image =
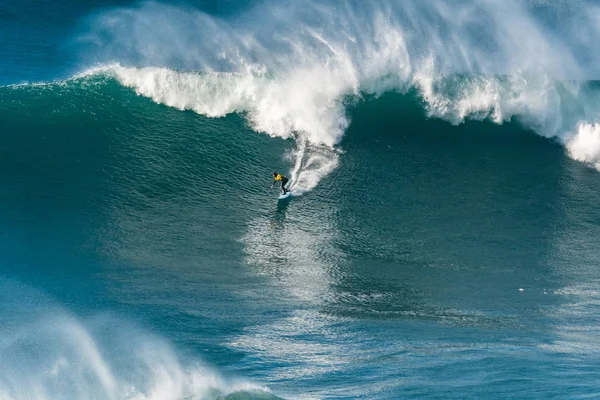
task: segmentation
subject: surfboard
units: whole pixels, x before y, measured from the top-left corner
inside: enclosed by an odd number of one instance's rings
[[[291,196],[291,192],[287,192],[286,194],[281,194],[278,198],[278,200],[281,200],[289,198]]]

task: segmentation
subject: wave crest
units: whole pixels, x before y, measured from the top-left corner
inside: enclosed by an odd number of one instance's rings
[[[198,73],[173,71],[165,68],[129,68],[118,66],[112,68],[118,79],[123,85],[135,89],[136,93],[151,98],[156,102],[183,110],[191,110],[209,117],[220,117],[232,113],[247,113],[250,124],[257,131],[266,133],[274,137],[288,138],[300,133],[313,144],[335,145],[341,138],[348,124],[343,105],[339,99],[344,93],[342,86],[335,84],[324,85],[320,83],[311,85],[303,75],[285,79],[272,79],[265,75],[229,73]]]

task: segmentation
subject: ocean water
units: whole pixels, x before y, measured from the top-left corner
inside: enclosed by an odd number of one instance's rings
[[[3,2],[0,15],[0,400],[132,399],[571,399],[600,397],[600,101],[599,4],[591,1],[488,0],[324,1],[221,1],[129,2],[120,0],[40,1]],[[294,196],[283,202],[270,186],[273,169],[290,176]]]

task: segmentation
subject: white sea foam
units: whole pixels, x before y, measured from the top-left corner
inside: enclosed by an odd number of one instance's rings
[[[333,147],[340,143],[349,124],[347,105],[365,94],[380,95],[388,91],[418,90],[430,115],[458,124],[467,119],[488,119],[500,123],[516,118],[541,135],[558,138],[567,144],[571,156],[596,166],[600,143],[587,133],[575,142],[571,132],[583,126],[595,123],[600,97],[578,83],[600,71],[600,56],[590,47],[595,42],[588,37],[600,38],[600,27],[594,22],[600,7],[574,0],[578,6],[566,9],[559,4],[554,6],[566,16],[554,33],[543,18],[535,15],[537,4],[513,0],[460,1],[449,3],[431,0],[398,2],[313,1],[263,2],[256,8],[229,19],[218,19],[199,11],[154,3],[143,3],[135,8],[106,11],[90,19],[81,38],[87,52],[102,62],[117,61],[121,64],[109,68],[121,83],[159,103],[213,117],[235,112],[245,113],[253,129],[276,137],[298,139],[299,157],[293,164],[312,165],[314,170],[297,170],[298,182],[304,178],[303,190],[309,190],[337,165],[337,153],[329,152],[329,162],[322,162],[323,152],[313,148]],[[589,35],[584,38],[572,27],[585,26]],[[320,171],[306,160],[319,158]]]
[[[577,128],[576,132],[566,143],[567,148],[570,156],[576,160],[586,163],[600,170],[600,124],[596,123],[591,124],[585,123],[581,123]]]

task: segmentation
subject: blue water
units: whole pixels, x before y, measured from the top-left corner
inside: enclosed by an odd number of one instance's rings
[[[0,12],[0,390],[0,399],[416,399],[594,398],[600,389],[600,251],[600,157],[598,28],[593,17],[600,9],[594,2],[473,1],[266,1],[126,2],[116,1],[8,2]],[[291,177],[293,196],[281,202],[269,187],[273,169]]]

